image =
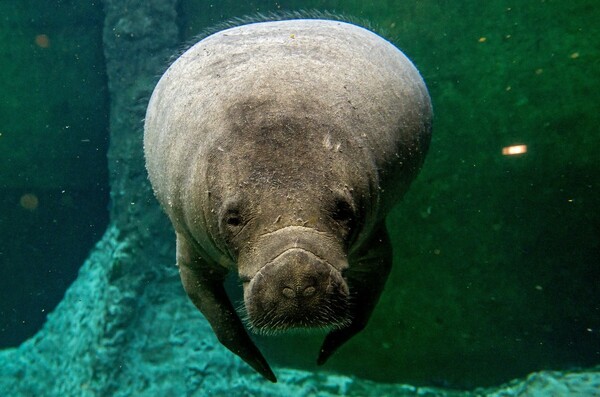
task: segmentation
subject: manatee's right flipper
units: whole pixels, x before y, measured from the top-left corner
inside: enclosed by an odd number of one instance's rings
[[[227,348],[241,358],[264,377],[273,382],[277,381],[275,376],[266,360],[250,338],[226,294],[223,283],[227,271],[208,265],[181,234],[177,232],[177,260],[180,276],[185,290],[194,304],[202,313],[210,324],[219,341]]]

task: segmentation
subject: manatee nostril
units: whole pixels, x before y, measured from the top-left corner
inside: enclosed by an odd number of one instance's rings
[[[309,286],[305,288],[303,292],[303,296],[308,297],[309,297],[315,294],[316,290],[314,286]]]
[[[294,298],[296,295],[292,288],[286,287],[284,287],[282,290],[282,294],[288,298]]]
[[[287,286],[282,288],[281,293],[286,297],[290,299],[299,298],[308,298],[316,294],[316,286],[310,285],[302,289],[300,286],[296,289],[288,287]]]

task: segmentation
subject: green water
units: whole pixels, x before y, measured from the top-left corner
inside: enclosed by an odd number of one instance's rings
[[[429,88],[435,111],[433,142],[425,166],[401,205],[387,219],[395,250],[394,268],[385,291],[367,329],[332,358],[326,369],[382,381],[469,387],[494,384],[541,369],[566,369],[600,363],[600,308],[598,287],[600,256],[600,115],[600,9],[595,1],[366,1],[182,1],[179,6],[182,42],[211,25],[249,13],[312,8],[333,10],[363,19],[378,27],[415,62]],[[106,123],[108,111],[101,43],[102,6],[65,1],[42,6],[29,1],[0,3],[2,50],[0,74],[0,186],[2,190],[0,260],[0,346],[16,345],[34,333],[76,275],[77,268],[106,221]],[[319,339],[300,337],[260,339],[261,348],[278,364],[313,369]],[[502,149],[514,145],[526,145],[527,153],[503,156]],[[40,199],[34,210],[20,199],[28,193]],[[50,46],[36,44],[36,35],[47,34]]]
[[[106,155],[108,144],[108,93],[101,39],[103,18],[101,4],[84,1],[3,1],[0,7],[0,347],[15,346],[35,333],[75,278],[92,245],[102,236],[108,220],[108,173]]]

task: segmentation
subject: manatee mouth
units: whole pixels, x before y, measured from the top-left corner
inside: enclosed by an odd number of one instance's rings
[[[349,309],[349,294],[348,287],[340,272],[324,260],[310,252],[300,248],[293,248],[285,251],[270,262],[263,266],[244,288],[244,297],[248,329],[259,334],[274,334],[297,328],[313,328],[336,329],[345,327],[350,324]]]

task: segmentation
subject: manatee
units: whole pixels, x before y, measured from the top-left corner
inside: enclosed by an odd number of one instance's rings
[[[277,379],[246,330],[267,335],[295,328],[319,328],[327,332],[316,362],[321,365],[342,345],[365,327],[384,287],[392,262],[392,249],[384,223],[386,214],[402,197],[422,166],[431,138],[432,109],[428,91],[417,69],[394,45],[367,29],[345,22],[319,19],[295,19],[248,24],[220,31],[197,42],[167,69],[152,93],[145,120],[144,146],[147,169],[154,192],[176,231],[177,265],[186,294],[209,322],[219,341],[270,381]],[[228,272],[236,272],[243,287],[245,321],[241,321],[222,284]]]

